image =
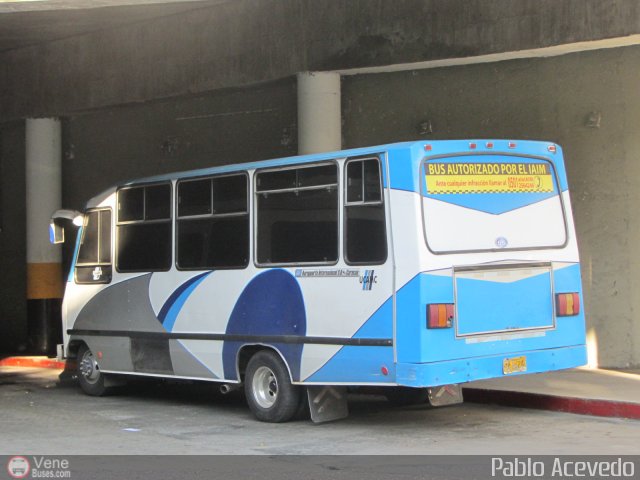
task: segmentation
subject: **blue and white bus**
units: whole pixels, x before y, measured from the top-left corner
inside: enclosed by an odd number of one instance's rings
[[[346,415],[346,386],[383,387],[391,399],[430,402],[434,405],[461,402],[459,384],[475,380],[569,368],[586,364],[585,327],[578,251],[562,150],[555,143],[531,141],[478,140],[401,143],[212,168],[146,178],[117,185],[89,201],[79,217],[81,226],[63,303],[64,356],[77,359],[79,383],[87,394],[100,395],[123,374],[221,382],[223,391],[243,386],[251,410],[260,421],[289,421],[308,401],[314,421]],[[59,237],[59,219],[70,213],[53,214],[54,236]]]

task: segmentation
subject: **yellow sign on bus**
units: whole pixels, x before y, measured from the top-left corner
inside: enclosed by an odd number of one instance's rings
[[[542,163],[473,163],[469,162],[459,163],[427,162],[425,166],[426,185],[428,194],[460,194],[483,193],[542,193],[555,191],[550,166]]]

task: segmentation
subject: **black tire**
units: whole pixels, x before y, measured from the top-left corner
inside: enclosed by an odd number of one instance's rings
[[[284,363],[278,355],[272,351],[263,350],[258,352],[250,359],[246,369],[244,386],[247,402],[251,411],[257,419],[264,422],[277,423],[289,421],[298,413],[301,404],[302,388],[291,384],[288,371]]]
[[[388,401],[395,406],[406,406],[423,404],[430,405],[428,401],[428,388],[396,387],[392,387],[390,388],[386,388],[385,395]]]
[[[105,384],[105,374],[102,373],[93,353],[84,343],[78,350],[76,359],[77,363],[77,371],[78,383],[85,394],[92,396],[103,396],[109,391]]]
[[[300,400],[295,414],[293,418],[295,420],[310,420],[310,409],[308,399],[307,390],[305,387],[301,387]]]

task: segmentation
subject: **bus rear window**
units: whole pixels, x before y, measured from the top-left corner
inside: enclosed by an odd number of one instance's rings
[[[550,248],[560,248],[565,245],[567,238],[564,209],[553,165],[544,159],[503,155],[474,155],[441,158],[425,161],[422,168],[423,216],[425,234],[428,248],[435,253],[443,253]]]

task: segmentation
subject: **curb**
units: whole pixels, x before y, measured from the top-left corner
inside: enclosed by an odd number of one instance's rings
[[[0,367],[21,367],[42,368],[57,369],[64,370],[67,365],[67,361],[60,361],[54,358],[42,357],[9,357],[0,359]]]
[[[586,415],[640,420],[640,404],[619,401],[555,396],[546,394],[511,391],[464,388],[464,400],[474,403],[491,404],[513,407],[547,410]]]

